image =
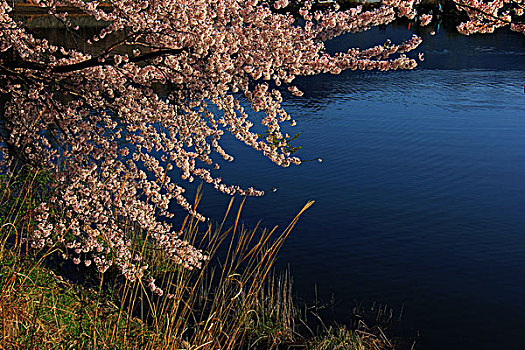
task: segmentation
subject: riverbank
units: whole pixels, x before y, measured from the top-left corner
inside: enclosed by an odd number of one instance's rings
[[[150,278],[131,282],[124,280],[117,271],[98,272],[91,266],[77,265],[61,258],[61,246],[49,246],[39,250],[31,250],[25,239],[34,228],[33,211],[47,196],[49,178],[45,173],[21,172],[18,175],[0,177],[0,328],[2,332],[0,348],[21,348],[60,349],[73,347],[77,349],[267,349],[390,349],[393,343],[380,327],[368,328],[362,323],[352,331],[343,326],[330,326],[314,327],[305,317],[307,312],[315,320],[315,309],[300,311],[293,299],[292,284],[289,274],[274,274],[270,272],[278,250],[300,215],[296,217],[288,229],[279,236],[273,231],[240,228],[239,214],[233,228],[213,230],[209,226],[200,233],[195,223],[188,219],[186,228],[187,238],[191,241],[201,240],[201,247],[209,254],[210,260],[199,270],[182,269],[148,246],[143,237],[135,242],[142,246],[136,249],[149,264]],[[154,282],[164,291],[162,296],[151,293],[147,287]],[[228,253],[219,252],[221,243],[226,245]]]

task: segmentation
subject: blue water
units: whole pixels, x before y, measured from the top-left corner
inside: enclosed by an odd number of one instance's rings
[[[301,79],[297,84],[306,92],[303,98],[288,98],[285,106],[299,124],[288,133],[302,132],[296,144],[303,146],[299,155],[305,159],[321,157],[324,162],[308,162],[298,167],[279,168],[254,151],[226,137],[225,148],[237,157],[234,162],[223,167],[221,175],[229,183],[277,189],[264,197],[248,199],[243,218],[250,226],[262,218],[262,224],[285,226],[308,199],[317,202],[303,217],[283,249],[278,262],[280,266],[290,265],[298,295],[306,300],[312,296],[316,284],[320,298],[329,299],[333,293],[337,306],[334,317],[341,319],[350,314],[355,301],[385,303],[394,308],[403,308],[403,321],[408,329],[421,334],[416,343],[418,349],[525,349],[525,301],[525,36],[502,31],[494,35],[465,37],[442,29],[434,37],[424,32],[424,42],[420,48],[426,58],[415,71],[377,72],[354,72]],[[412,32],[398,26],[343,37],[328,44],[332,52],[354,46],[371,46],[390,38],[394,41],[410,38]],[[201,211],[213,219],[221,218],[229,198],[206,189]]]

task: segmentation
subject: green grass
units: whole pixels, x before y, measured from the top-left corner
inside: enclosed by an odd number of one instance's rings
[[[139,348],[153,337],[147,326],[137,319],[118,319],[119,308],[96,290],[86,288],[66,281],[32,258],[22,258],[16,251],[4,250],[0,260],[0,281],[2,288],[0,295],[0,328],[2,333],[1,348],[54,349],[79,348],[109,348],[116,349]]]

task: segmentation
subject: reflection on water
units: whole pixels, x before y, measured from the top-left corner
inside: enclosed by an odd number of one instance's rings
[[[280,257],[280,265],[290,264],[299,295],[307,299],[313,296],[314,282],[325,301],[334,293],[337,304],[336,318],[342,319],[350,313],[354,301],[387,303],[399,309],[404,304],[404,320],[408,328],[420,331],[419,349],[523,349],[525,345],[521,336],[525,323],[525,104],[523,89],[525,82],[525,36],[504,32],[491,36],[465,37],[443,30],[434,36],[426,35],[420,51],[425,52],[426,59],[416,70],[405,72],[346,72],[338,76],[321,76],[298,81],[306,95],[301,99],[290,98],[286,107],[300,125],[290,132],[303,132],[298,141],[303,147],[301,155],[305,160],[321,156],[323,163],[311,162],[288,169],[278,168],[253,151],[231,140],[225,147],[237,157],[234,163],[224,165],[222,176],[231,183],[279,189],[261,198],[249,198],[244,215],[245,222],[252,224],[263,218],[263,225],[285,225],[308,199],[315,199],[316,203],[291,236]],[[353,46],[369,46],[390,38],[397,42],[412,36],[403,28],[390,28],[351,35],[330,43],[330,50],[340,50]],[[207,188],[201,210],[213,218],[221,218],[228,199]]]

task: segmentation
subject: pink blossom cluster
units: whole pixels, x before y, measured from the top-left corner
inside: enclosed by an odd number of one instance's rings
[[[434,17],[430,14],[422,14],[420,17],[420,24],[421,26],[425,26],[429,24],[432,20],[432,17]]]
[[[34,4],[44,8],[70,31],[75,31],[67,14],[62,13],[57,6],[68,5],[107,25],[78,47],[63,47],[33,35],[24,22],[17,21],[7,1],[0,1],[0,93],[4,102],[2,121],[6,131],[0,135],[1,160],[7,169],[18,161],[47,170],[53,175],[53,197],[37,209],[37,228],[30,240],[35,248],[61,243],[66,257],[78,264],[94,265],[102,272],[115,265],[130,280],[144,277],[147,266],[133,251],[131,232],[137,228],[147,233],[147,239],[172,257],[174,262],[188,268],[199,267],[206,255],[180,238],[170,225],[160,219],[173,217],[170,203],[176,203],[198,219],[205,220],[188,201],[180,182],[201,179],[223,193],[256,196],[263,195],[263,191],[224,183],[218,173],[220,158],[231,162],[234,158],[220,144],[225,131],[282,167],[302,163],[288,144],[289,136],[280,128],[297,124],[282,106],[285,90],[299,97],[303,93],[292,84],[296,77],[324,73],[337,74],[346,69],[413,69],[417,62],[408,56],[422,41],[416,36],[401,44],[387,43],[364,49],[355,48],[332,55],[326,52],[324,41],[348,32],[355,32],[391,22],[398,15],[413,16],[413,1],[390,0],[376,9],[364,12],[362,6],[341,12],[336,5],[331,11],[314,12],[310,1],[299,11],[304,21],[301,25],[292,15],[274,12],[290,4],[285,0],[276,1],[273,5],[255,0],[112,0],[110,9],[98,0],[32,0]],[[252,130],[256,121],[267,131],[262,135]],[[150,288],[159,294],[154,280],[150,280]],[[258,120],[250,111],[261,112]]]
[[[409,19],[414,19],[417,14],[415,7],[415,5],[419,4],[422,0],[383,0],[382,3],[389,6],[397,9],[398,16],[402,17],[406,17]]]

